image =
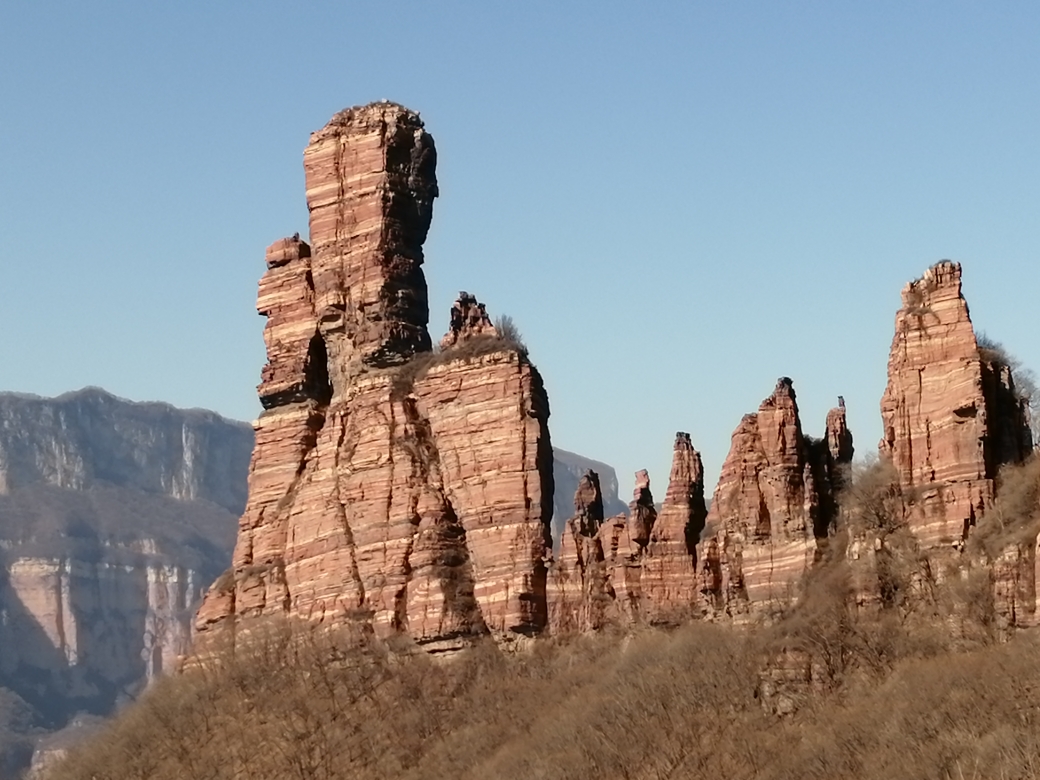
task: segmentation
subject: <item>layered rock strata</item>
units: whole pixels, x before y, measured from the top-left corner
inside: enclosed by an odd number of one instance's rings
[[[33,738],[65,726],[77,714],[110,715],[118,704],[139,695],[149,680],[174,667],[190,647],[191,618],[204,590],[229,563],[237,518],[243,507],[252,431],[250,427],[201,410],[180,410],[166,404],[129,402],[94,387],[51,398],[0,393],[0,652],[0,699],[25,707],[17,728]],[[13,757],[0,748],[0,775],[12,777],[29,756],[24,751]]]
[[[961,544],[994,498],[994,480],[1001,465],[1021,461],[1032,448],[1025,402],[1017,396],[1009,366],[980,350],[961,288],[961,265],[946,260],[930,268],[923,277],[904,286],[888,363],[888,383],[881,402],[884,436],[880,444],[881,453],[892,461],[905,497],[907,519],[911,530],[925,549]]]
[[[647,603],[646,607],[651,622],[666,622],[689,616],[696,607],[698,586],[696,574],[697,562],[697,545],[705,525],[707,513],[704,494],[703,469],[700,454],[693,448],[689,434],[681,432],[676,435],[669,483],[663,504],[652,529],[643,566],[643,587]]]
[[[601,488],[605,516],[612,516],[624,513],[627,505],[620,500],[617,475],[614,468],[605,463],[554,447],[554,480],[555,484],[553,530],[554,542],[559,543],[568,519],[572,514],[572,499],[579,487],[582,477],[589,471],[596,472]]]
[[[634,496],[627,515],[621,514],[605,520],[598,474],[589,470],[580,482],[575,497],[575,515],[568,521],[552,571],[549,604],[552,630],[559,632],[592,630],[606,624],[671,623],[692,615],[697,608],[696,546],[706,518],[702,462],[687,433],[677,433],[669,484],[660,513],[655,508],[647,471],[637,472]]]
[[[242,517],[230,577],[209,592],[195,622],[202,644],[221,627],[245,626],[247,619],[281,614],[331,624],[360,621],[381,636],[404,634],[433,650],[454,648],[471,636],[489,632],[501,639],[538,632],[546,623],[546,569],[553,490],[548,401],[542,380],[523,350],[496,337],[482,305],[469,295],[459,297],[442,353],[431,353],[422,251],[437,191],[434,144],[416,114],[396,104],[380,103],[342,112],[312,138],[304,157],[312,247],[296,238],[279,241],[267,251],[268,270],[260,284],[258,310],[268,318],[265,334],[268,356],[259,391],[265,410],[257,422],[246,510]]]
[[[792,599],[801,576],[822,551],[835,520],[834,484],[840,482],[854,452],[842,404],[828,414],[826,436],[817,442],[803,435],[793,383],[786,377],[779,380],[773,394],[762,403],[757,413],[744,416],[734,434],[706,520],[713,534],[703,542],[700,581],[707,611],[713,615],[741,616]]]
[[[944,570],[940,558],[967,565],[958,555],[986,513],[994,507],[1001,467],[1023,462],[1033,449],[1027,399],[1017,390],[1009,360],[998,347],[977,340],[962,289],[961,265],[945,260],[928,269],[922,277],[903,287],[888,364],[888,383],[881,404],[884,434],[879,451],[892,462],[904,520],[922,554],[932,561],[929,570],[933,577]],[[985,564],[992,586],[996,613],[1001,627],[1027,626],[1036,623],[1036,537],[1020,538]]]

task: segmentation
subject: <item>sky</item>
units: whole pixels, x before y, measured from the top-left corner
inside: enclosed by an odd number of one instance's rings
[[[664,495],[675,431],[688,431],[704,457],[708,490],[714,485],[736,423],[770,394],[779,376],[793,377],[806,433],[821,436],[826,412],[843,394],[859,455],[876,452],[888,353],[901,286],[941,259],[959,260],[975,327],[1001,342],[1027,366],[1040,369],[1040,217],[1040,4],[957,2],[524,2],[152,2],[0,0],[0,304],[0,389],[51,395],[93,384],[132,400],[162,400],[247,420],[260,413],[255,390],[265,355],[255,297],[267,244],[308,227],[301,156],[311,134],[342,108],[388,98],[420,112],[437,145],[440,194],[425,251],[434,339],[446,331],[450,306],[459,289],[475,293],[492,314],[513,317],[547,383],[553,444],[614,465],[626,499],[635,469],[649,468],[655,492]]]

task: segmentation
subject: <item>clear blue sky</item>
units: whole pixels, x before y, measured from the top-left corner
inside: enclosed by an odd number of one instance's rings
[[[843,393],[860,454],[874,450],[880,434],[879,403],[900,287],[941,257],[960,260],[975,323],[1030,365],[1040,369],[1040,71],[1040,4],[957,2],[406,3],[398,2],[63,2],[1,0],[0,28],[0,388],[51,395],[93,383],[135,400],[160,399],[248,420],[259,411],[254,389],[264,355],[254,297],[267,243],[307,227],[301,159],[309,135],[341,108],[386,97],[420,111],[438,144],[441,191],[426,252],[434,337],[443,332],[454,293],[464,288],[519,324],[551,393],[553,443],[614,464],[627,491],[632,471],[646,466],[663,496],[674,431],[688,430],[705,456],[710,491],[741,415],[756,408],[781,374],[794,377],[807,432],[820,435],[826,410]]]

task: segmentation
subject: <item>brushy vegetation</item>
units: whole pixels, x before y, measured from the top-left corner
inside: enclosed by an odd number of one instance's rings
[[[447,660],[434,660],[408,646],[376,643],[363,634],[272,624],[181,676],[163,680],[100,737],[78,749],[48,775],[51,780],[277,780],[402,779],[662,780],[666,778],[920,780],[1040,778],[1040,640],[1028,631],[1000,644],[988,579],[949,575],[929,567],[900,521],[901,506],[887,464],[878,462],[860,467],[842,502],[843,527],[792,600],[777,606],[770,623],[745,629],[696,621],[674,630],[640,629],[540,640],[509,654],[488,641]],[[1040,467],[1035,460],[1003,475],[1005,494],[984,537],[995,546],[1034,531]],[[876,595],[869,604],[856,596],[867,590]]]
[[[1016,396],[1025,402],[1029,410],[1034,444],[1040,447],[1040,385],[1034,372],[1022,364],[1020,360],[1006,349],[1003,344],[980,332],[977,336],[977,343],[980,357],[985,361],[1009,368],[1013,378]]]
[[[490,354],[506,351],[516,352],[524,359],[528,359],[528,351],[519,331],[511,317],[504,315],[496,321],[495,325],[498,335],[479,335],[466,338],[456,345],[416,354],[405,363],[392,369],[393,373],[392,389],[395,398],[403,398],[411,392],[416,381],[422,378],[433,367],[459,360],[468,361]]]
[[[538,645],[533,652],[506,656],[489,646],[477,647],[448,664],[395,653],[328,634],[290,640],[287,632],[273,632],[237,655],[218,658],[204,669],[163,681],[100,738],[79,749],[48,776],[54,780],[168,780],[395,778],[544,778],[548,780],[697,778],[886,778],[1040,778],[1040,671],[1036,642],[1027,638],[959,653],[936,647],[887,660],[868,677],[850,678],[813,692],[792,715],[780,716],[763,700],[762,654],[780,635],[762,637],[697,622],[671,633],[646,631],[627,636],[600,635]],[[876,665],[877,659],[849,657],[844,661]]]

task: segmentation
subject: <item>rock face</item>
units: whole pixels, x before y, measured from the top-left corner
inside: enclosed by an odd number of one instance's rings
[[[959,557],[976,526],[993,506],[1001,467],[1025,461],[1033,447],[1027,401],[1016,389],[1009,359],[998,346],[977,340],[962,291],[960,265],[944,260],[904,287],[889,359],[888,384],[881,403],[884,433],[879,450],[894,466],[903,517],[923,556],[932,561],[931,572],[944,570],[934,560],[943,557],[960,566],[986,565],[1000,629],[1034,625],[1037,617],[1036,537],[1020,538],[988,561],[972,561]]]
[[[1032,447],[1025,401],[1016,396],[1011,370],[996,356],[980,351],[961,289],[961,266],[945,260],[929,269],[923,277],[904,286],[888,363],[888,384],[880,405],[885,433],[879,449],[894,465],[906,500],[908,525],[924,549],[961,544],[994,498],[994,480],[1000,465],[1022,461]]]
[[[649,615],[653,622],[667,622],[672,617],[689,617],[697,602],[697,545],[705,525],[707,513],[704,495],[703,469],[700,454],[693,448],[689,434],[680,432],[676,436],[669,483],[663,504],[652,529],[644,563],[643,581]]]
[[[611,616],[615,596],[602,540],[599,534],[604,522],[604,511],[599,476],[596,472],[589,470],[581,478],[574,496],[574,515],[568,520],[560,544],[560,551],[553,568],[548,599],[552,629],[558,633],[594,630],[603,626]]]
[[[634,494],[627,518],[624,513],[604,520],[599,476],[591,470],[581,479],[574,498],[575,515],[568,521],[552,571],[549,600],[551,629],[556,633],[593,630],[605,624],[672,623],[691,616],[697,608],[696,546],[706,518],[701,457],[693,447],[688,433],[679,432],[676,437],[669,487],[660,514],[655,508],[647,471],[637,472]]]
[[[383,102],[342,112],[312,138],[304,159],[313,248],[296,238],[276,242],[267,252],[268,270],[261,281],[257,309],[268,318],[265,335],[269,359],[258,391],[265,409],[257,423],[247,506],[241,519],[231,574],[209,592],[196,620],[200,646],[220,630],[265,615],[286,615],[330,623],[357,622],[372,626],[378,635],[405,634],[432,651],[455,648],[469,636],[489,632],[501,640],[537,632],[546,624],[546,569],[553,490],[548,401],[541,379],[522,348],[497,338],[482,306],[470,295],[459,296],[442,353],[431,353],[422,250],[437,192],[434,145],[415,112]]]
[[[756,414],[745,415],[733,435],[730,451],[724,463],[707,521],[713,535],[702,543],[701,586],[709,613],[732,617],[747,614],[774,601],[791,598],[799,579],[818,554],[818,540],[826,539],[835,519],[834,482],[839,482],[852,457],[852,443],[842,404],[828,415],[826,437],[817,443],[803,435],[792,381],[781,377],[772,395],[763,402]]]
[[[612,516],[624,513],[628,507],[618,497],[618,479],[614,468],[605,463],[554,447],[554,477],[555,487],[553,529],[553,538],[557,543],[561,539],[567,520],[572,514],[572,499],[579,487],[582,477],[589,471],[593,471],[598,475],[605,516]]]
[[[183,500],[204,500],[236,514],[245,503],[245,476],[253,439],[248,425],[229,421],[206,410],[181,410],[164,403],[133,403],[98,388],[87,388],[52,399],[13,393],[0,393],[0,495],[10,494],[22,487],[46,485],[79,491],[96,487],[115,486]]]
[[[252,439],[250,427],[201,410],[178,410],[166,404],[127,402],[94,387],[52,399],[0,393],[0,473],[4,478],[0,502],[0,696],[22,702],[28,714],[24,720],[34,734],[63,727],[75,713],[110,714],[118,702],[137,694],[149,679],[170,668],[190,647],[191,615],[204,589],[228,563],[234,540],[235,518],[245,501],[244,485]]]

